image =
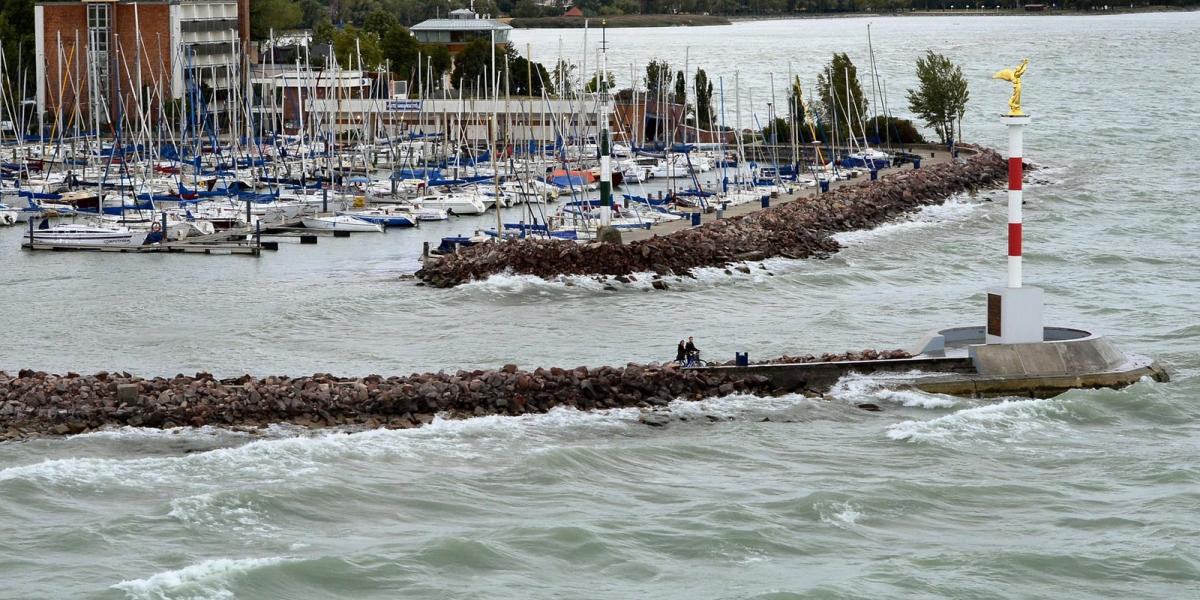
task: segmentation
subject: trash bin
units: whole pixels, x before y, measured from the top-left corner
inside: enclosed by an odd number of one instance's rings
[[[702,215],[699,211],[691,213],[691,222],[692,226],[699,226],[701,223],[701,219]]]
[[[770,197],[769,195],[765,195],[761,197],[761,207],[764,208],[769,208],[770,204]]]
[[[914,158],[913,161],[913,169],[916,170],[921,168],[921,159],[919,158]]]
[[[735,355],[735,365],[741,367],[745,367],[749,365],[748,354],[747,352],[736,352]]]

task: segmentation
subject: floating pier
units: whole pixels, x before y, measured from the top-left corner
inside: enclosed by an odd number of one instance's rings
[[[346,238],[351,236],[351,231],[309,229],[302,226],[300,219],[291,219],[258,228],[250,227],[230,229],[203,236],[189,237],[179,240],[136,246],[74,244],[70,245],[40,243],[29,241],[22,242],[22,249],[34,251],[64,251],[69,252],[86,251],[141,254],[146,253],[170,253],[260,256],[263,251],[277,251],[281,242],[305,244],[317,244],[320,237]]]

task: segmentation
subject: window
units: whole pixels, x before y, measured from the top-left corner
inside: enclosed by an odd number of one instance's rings
[[[95,85],[89,87],[94,90],[93,101],[93,110],[97,111],[102,118],[106,115],[108,106],[109,64],[109,45],[111,25],[110,5],[103,3],[89,3],[87,6],[88,52],[91,74],[94,78]]]

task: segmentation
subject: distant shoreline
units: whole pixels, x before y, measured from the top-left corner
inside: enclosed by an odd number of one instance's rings
[[[733,16],[728,18],[733,22],[742,22],[805,19],[838,18],[931,16],[938,17],[1018,16],[1094,16],[1147,13],[1190,12],[1200,11],[1200,6],[1186,6],[1155,5],[1151,6],[1129,7],[1114,6],[1107,10],[1075,10],[1059,9],[1040,11],[1027,11],[1023,9],[981,9],[856,12],[800,13],[784,15]]]
[[[583,28],[586,22],[589,27],[599,27],[603,21],[610,27],[680,27],[732,25],[729,17],[722,16],[687,14],[662,14],[660,15],[622,15],[603,17],[560,17],[514,18],[508,21],[510,25],[518,29],[550,29]]]
[[[1058,9],[1034,12],[1021,9],[979,9],[858,12],[796,13],[791,14],[728,16],[689,14],[624,15],[602,17],[561,17],[511,18],[508,23],[518,29],[551,29],[584,28],[585,22],[591,27],[599,27],[602,21],[610,27],[687,27],[728,25],[747,22],[804,19],[931,16],[936,17],[1021,16],[1093,16],[1144,13],[1193,12],[1200,10],[1200,6],[1182,6],[1156,5],[1154,6],[1127,7],[1114,6],[1107,10],[1070,10]]]

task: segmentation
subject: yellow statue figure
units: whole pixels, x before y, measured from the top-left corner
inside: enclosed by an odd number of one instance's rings
[[[1013,92],[1009,101],[1009,111],[1008,116],[1023,116],[1024,114],[1021,108],[1021,95],[1022,91],[1021,78],[1025,71],[1030,60],[1026,58],[1014,69],[1005,69],[998,72],[993,75],[993,79],[999,79],[1011,82],[1013,85]]]

